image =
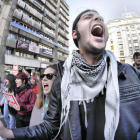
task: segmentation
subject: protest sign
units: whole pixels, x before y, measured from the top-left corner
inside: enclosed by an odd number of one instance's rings
[[[4,93],[6,97],[9,102],[10,104],[11,102],[11,106],[16,109],[18,106],[19,108],[19,105],[14,95],[14,93]]]

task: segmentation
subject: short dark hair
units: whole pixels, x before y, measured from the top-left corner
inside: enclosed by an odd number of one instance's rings
[[[140,56],[140,53],[139,52],[135,52],[133,55],[133,59],[136,59],[134,58]]]
[[[91,12],[90,11],[98,13],[96,10],[92,9],[89,9],[85,10],[79,14],[76,18],[73,23],[72,31],[75,30],[77,31],[78,27],[77,29],[77,24],[83,14],[87,12]],[[77,47],[78,47],[78,43],[77,39],[73,39],[74,42]]]
[[[50,65],[49,65],[45,68],[51,68],[55,70],[55,74],[57,75],[58,73],[57,64],[52,64]]]
[[[25,72],[21,72],[17,74],[16,77],[17,79],[21,79],[23,83],[24,79],[25,80],[25,84],[29,83],[28,82],[28,79],[27,74],[23,73]]]

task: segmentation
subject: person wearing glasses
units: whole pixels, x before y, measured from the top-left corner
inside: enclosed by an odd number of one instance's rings
[[[54,65],[50,65],[45,69],[43,74],[41,75],[40,76],[41,81],[42,83],[41,82],[42,85],[39,91],[39,92],[34,108],[33,108],[31,117],[30,122],[30,126],[33,126],[41,123],[45,120],[43,120],[45,114],[48,109],[49,99],[49,95],[52,85],[53,82],[56,77],[58,72],[57,67],[57,66],[55,63]]]

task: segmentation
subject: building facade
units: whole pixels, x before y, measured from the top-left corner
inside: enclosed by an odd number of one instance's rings
[[[0,77],[4,78],[6,72],[11,72],[12,74],[14,64],[18,66],[18,69],[22,69],[26,67],[36,70],[40,70],[50,64],[58,63],[60,61],[64,61],[67,57],[69,53],[69,7],[65,0],[1,0],[0,3]]]
[[[140,52],[140,16],[133,12],[129,12],[131,13],[124,13],[122,14],[122,18],[118,18],[111,20],[108,21],[107,24],[108,29],[109,33],[109,37],[106,48],[107,49],[112,51],[116,57],[118,61],[130,64],[132,65],[133,63],[133,56],[134,52]]]

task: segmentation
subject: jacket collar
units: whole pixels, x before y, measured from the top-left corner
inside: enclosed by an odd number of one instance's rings
[[[15,89],[16,94],[18,94],[23,91],[26,90],[31,89],[31,87],[29,83],[28,83],[22,87],[18,88]]]

